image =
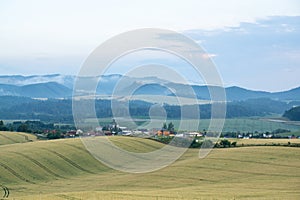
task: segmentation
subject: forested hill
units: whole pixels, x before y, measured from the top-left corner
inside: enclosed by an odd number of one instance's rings
[[[293,121],[300,121],[300,106],[295,106],[297,107],[294,107],[288,110],[284,113],[283,117],[285,117]]]
[[[0,96],[0,119],[11,119],[15,120],[20,119],[26,119],[24,120],[32,119],[50,122],[71,123],[73,122],[72,107],[72,101],[69,99],[61,100],[57,99],[41,100],[33,99],[24,97],[4,96]],[[263,116],[273,114],[278,114],[282,115],[284,111],[289,109],[296,105],[300,105],[300,102],[283,102],[265,98],[261,99],[253,99],[242,101],[234,101],[227,104],[227,118],[240,117]],[[149,117],[149,109],[153,104],[148,102],[133,100],[135,101],[130,101],[129,106],[131,116],[142,117]],[[96,100],[95,105],[97,116],[101,118],[108,117],[112,117],[111,104],[111,100]],[[180,106],[170,105],[165,104],[164,107],[166,111],[168,118],[180,118],[181,115],[180,110]],[[200,105],[200,114],[201,118],[210,118],[211,112],[211,105],[207,104],[205,105]],[[120,107],[119,111],[121,112],[125,105],[124,102],[119,101]]]

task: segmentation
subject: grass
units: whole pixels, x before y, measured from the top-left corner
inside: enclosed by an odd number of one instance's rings
[[[275,144],[286,145],[290,142],[290,144],[300,144],[300,139],[229,139],[231,142],[236,141],[239,146],[243,144],[246,145],[271,145]]]
[[[22,143],[35,141],[37,139],[35,135],[25,133],[17,132],[8,132],[0,131],[0,145],[3,145],[17,143]]]
[[[190,149],[179,159],[171,165],[155,172],[140,174],[125,173],[113,170],[97,161],[87,152],[79,139],[67,139],[51,141],[39,141],[28,143],[20,143],[0,146],[0,185],[6,186],[10,191],[9,199],[44,199],[48,200],[77,199],[126,199],[130,200],[137,199],[267,199],[300,199],[300,163],[299,158],[300,148],[284,147],[254,147],[215,149],[204,159],[198,159],[198,149]],[[109,137],[115,144],[127,150],[138,152],[148,152],[164,146],[154,141],[137,138],[123,137]],[[2,191],[0,187],[0,197]]]
[[[224,129],[223,127],[223,132],[237,132],[246,133],[250,132],[253,133],[257,131],[259,133],[271,132],[277,129],[285,129],[294,132],[298,135],[300,128],[300,124],[294,124],[290,122],[282,122],[270,121],[264,118],[231,118],[225,120]],[[208,130],[210,119],[203,119],[197,120],[190,119],[182,121],[186,124],[194,124],[200,122],[198,130],[202,131],[204,129]],[[112,118],[100,118],[98,119],[89,119],[84,123],[94,123],[99,122],[100,125],[104,125],[112,122]],[[149,128],[161,128],[164,120],[160,119],[152,122],[152,127],[146,127]],[[147,126],[147,122],[149,122],[149,119],[134,118],[133,121],[137,121],[138,125]],[[122,126],[128,126],[128,119],[121,118],[117,118],[116,121]],[[179,119],[168,119],[166,123],[172,122],[175,126],[176,130],[178,128],[181,120]],[[287,133],[287,136],[294,134],[292,133]],[[136,127],[127,127],[131,129]]]
[[[300,131],[295,131],[291,132],[288,132],[279,134],[283,137],[286,137],[294,135],[294,136],[299,137],[300,137]]]

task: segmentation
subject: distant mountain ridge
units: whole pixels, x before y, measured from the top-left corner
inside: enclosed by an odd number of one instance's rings
[[[118,94],[126,96],[128,92],[133,90],[133,95],[161,95],[174,96],[175,94],[182,97],[193,97],[194,94],[199,99],[209,100],[210,96],[209,89],[217,88],[214,86],[210,86],[192,85],[192,86],[179,83],[174,83],[154,77],[140,78],[132,77],[128,77],[116,74],[106,75],[99,77],[93,77],[94,81],[100,80],[100,83],[97,88],[96,93],[100,95],[112,95],[114,89],[117,85]],[[69,75],[52,74],[50,75],[42,75],[22,76],[18,75],[6,76],[0,76],[0,96],[21,96],[35,98],[70,98],[72,95],[74,82],[77,77]],[[237,101],[258,98],[268,98],[278,100],[300,100],[300,87],[295,88],[287,91],[277,92],[254,91],[235,86],[225,88],[227,99],[229,101]],[[120,84],[117,83],[121,80]],[[191,93],[193,91],[193,96]]]
[[[69,88],[56,82],[49,82],[45,83],[40,83],[32,84],[21,86],[10,85],[4,84],[0,84],[0,92],[1,96],[17,96],[35,98],[68,98],[72,96],[72,89]]]
[[[48,75],[32,75],[28,76],[16,75],[4,75],[0,76],[0,84],[4,84],[20,86],[35,84],[41,83],[54,82],[61,84],[72,89],[75,76],[69,75],[54,74],[50,74]]]

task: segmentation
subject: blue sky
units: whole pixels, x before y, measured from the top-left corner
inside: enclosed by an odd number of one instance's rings
[[[148,1],[121,0],[103,1],[15,1],[1,0],[0,5],[0,74],[24,74],[22,75],[55,73],[70,74],[77,74],[82,64],[91,51],[104,41],[122,32],[140,28],[165,28],[177,31],[190,37],[200,44],[211,56],[219,70],[225,85],[236,85],[252,89],[272,91],[278,91],[300,86],[299,76],[300,72],[300,42],[299,38],[300,32],[300,2],[295,0],[275,0],[245,1],[233,0],[219,1],[215,0],[207,1],[188,0],[184,1],[158,0]]]
[[[283,16],[275,16],[264,19],[255,21],[255,23],[242,23],[237,27],[229,27],[222,29],[210,31],[192,30],[186,31],[185,33],[200,43],[207,51],[213,55],[213,59],[224,79],[225,84],[230,85],[242,85],[249,88],[263,88],[276,91],[300,86],[300,78],[299,80],[300,71],[300,16],[291,17]]]

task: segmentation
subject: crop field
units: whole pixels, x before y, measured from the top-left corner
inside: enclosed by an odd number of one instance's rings
[[[8,144],[19,143],[31,142],[36,140],[36,136],[35,136],[31,134],[16,132],[4,132],[0,131],[0,145],[4,145]]]
[[[299,158],[300,148],[275,146],[249,147],[215,149],[204,159],[198,159],[198,149],[190,149],[179,159],[171,165],[160,170],[149,173],[132,174],[114,170],[104,165],[92,157],[84,147],[80,139],[63,139],[50,141],[38,141],[27,143],[18,143],[0,146],[0,198],[20,200],[35,199],[57,200],[70,199],[76,200],[81,199],[157,199],[288,199],[300,199],[300,162]],[[129,151],[140,152],[148,152],[160,148],[164,145],[151,140],[138,138],[113,136],[109,139],[119,146]],[[290,142],[299,141],[295,139]]]
[[[230,139],[230,141],[235,141],[240,145],[244,144],[245,145],[277,145],[275,144],[282,145],[287,145],[288,143],[293,144],[300,144],[300,139]]]

